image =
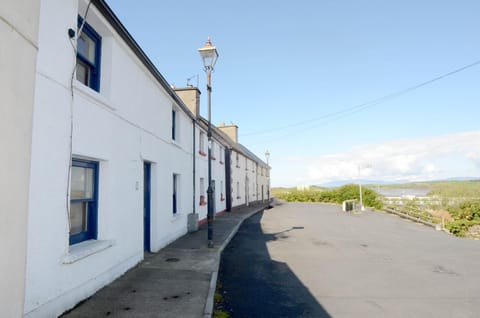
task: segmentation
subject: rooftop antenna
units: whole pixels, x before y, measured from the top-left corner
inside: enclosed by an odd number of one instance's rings
[[[196,86],[198,89],[199,83],[199,75],[197,74],[195,75],[190,76],[192,77],[187,78],[187,87],[191,87],[192,85],[190,83],[191,80],[196,77]]]

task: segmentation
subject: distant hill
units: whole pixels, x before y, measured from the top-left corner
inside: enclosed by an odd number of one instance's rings
[[[419,186],[423,186],[434,183],[456,181],[480,181],[480,178],[476,177],[454,177],[450,178],[438,180],[420,181],[413,182],[406,180],[393,181],[379,180],[358,179],[342,180],[338,180],[325,183],[317,186],[321,187],[332,188],[342,186],[346,184],[356,184],[360,183],[364,185],[379,186],[388,186],[397,187],[410,186],[414,185]]]
[[[325,183],[317,186],[320,187],[324,187],[329,188],[340,187],[347,184],[357,184],[359,183],[367,185],[381,185],[396,184],[400,184],[405,182],[407,181],[402,181],[394,182],[382,180],[378,180],[356,179],[351,179],[349,180],[341,180],[333,181]]]

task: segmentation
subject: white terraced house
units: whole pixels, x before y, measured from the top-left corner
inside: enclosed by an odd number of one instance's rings
[[[0,116],[3,148],[13,158],[1,158],[2,176],[10,182],[1,184],[2,193],[8,196],[5,207],[9,212],[0,232],[8,263],[0,262],[1,285],[10,287],[1,289],[0,306],[7,317],[55,317],[74,306],[143,260],[145,252],[156,252],[186,233],[194,222],[196,226],[206,220],[208,176],[207,159],[207,121],[199,115],[200,90],[193,87],[174,89],[166,80],[103,0],[32,0],[26,5],[13,0],[5,0],[0,6],[1,66],[2,111]],[[240,143],[227,126],[213,127],[212,158],[212,178],[214,182],[214,213],[230,212],[236,207],[267,200],[269,191],[268,166]]]

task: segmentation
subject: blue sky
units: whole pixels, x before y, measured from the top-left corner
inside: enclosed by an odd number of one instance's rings
[[[336,180],[352,180],[356,178],[393,181],[404,180],[425,180],[454,177],[480,177],[480,64],[421,88],[354,113],[344,113],[340,116],[328,116],[349,108],[416,85],[480,60],[480,18],[480,2],[475,0],[425,0],[421,1],[339,0],[262,1],[244,0],[217,1],[177,0],[107,0],[110,6],[167,80],[178,87],[185,86],[189,77],[199,75],[199,86],[202,91],[202,114],[206,116],[205,76],[197,50],[210,36],[220,55],[212,81],[212,122],[233,122],[239,126],[240,142],[262,157],[267,147],[271,154],[272,186],[291,186],[299,184],[319,184]],[[190,83],[197,84],[195,77]]]

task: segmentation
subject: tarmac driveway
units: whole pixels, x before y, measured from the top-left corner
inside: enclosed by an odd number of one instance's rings
[[[342,212],[340,207],[334,205],[285,203],[248,219],[223,253],[219,279],[225,302],[224,306],[231,312],[231,317],[440,317],[480,317],[480,241],[461,239],[397,217],[389,214],[368,211],[355,215]]]

